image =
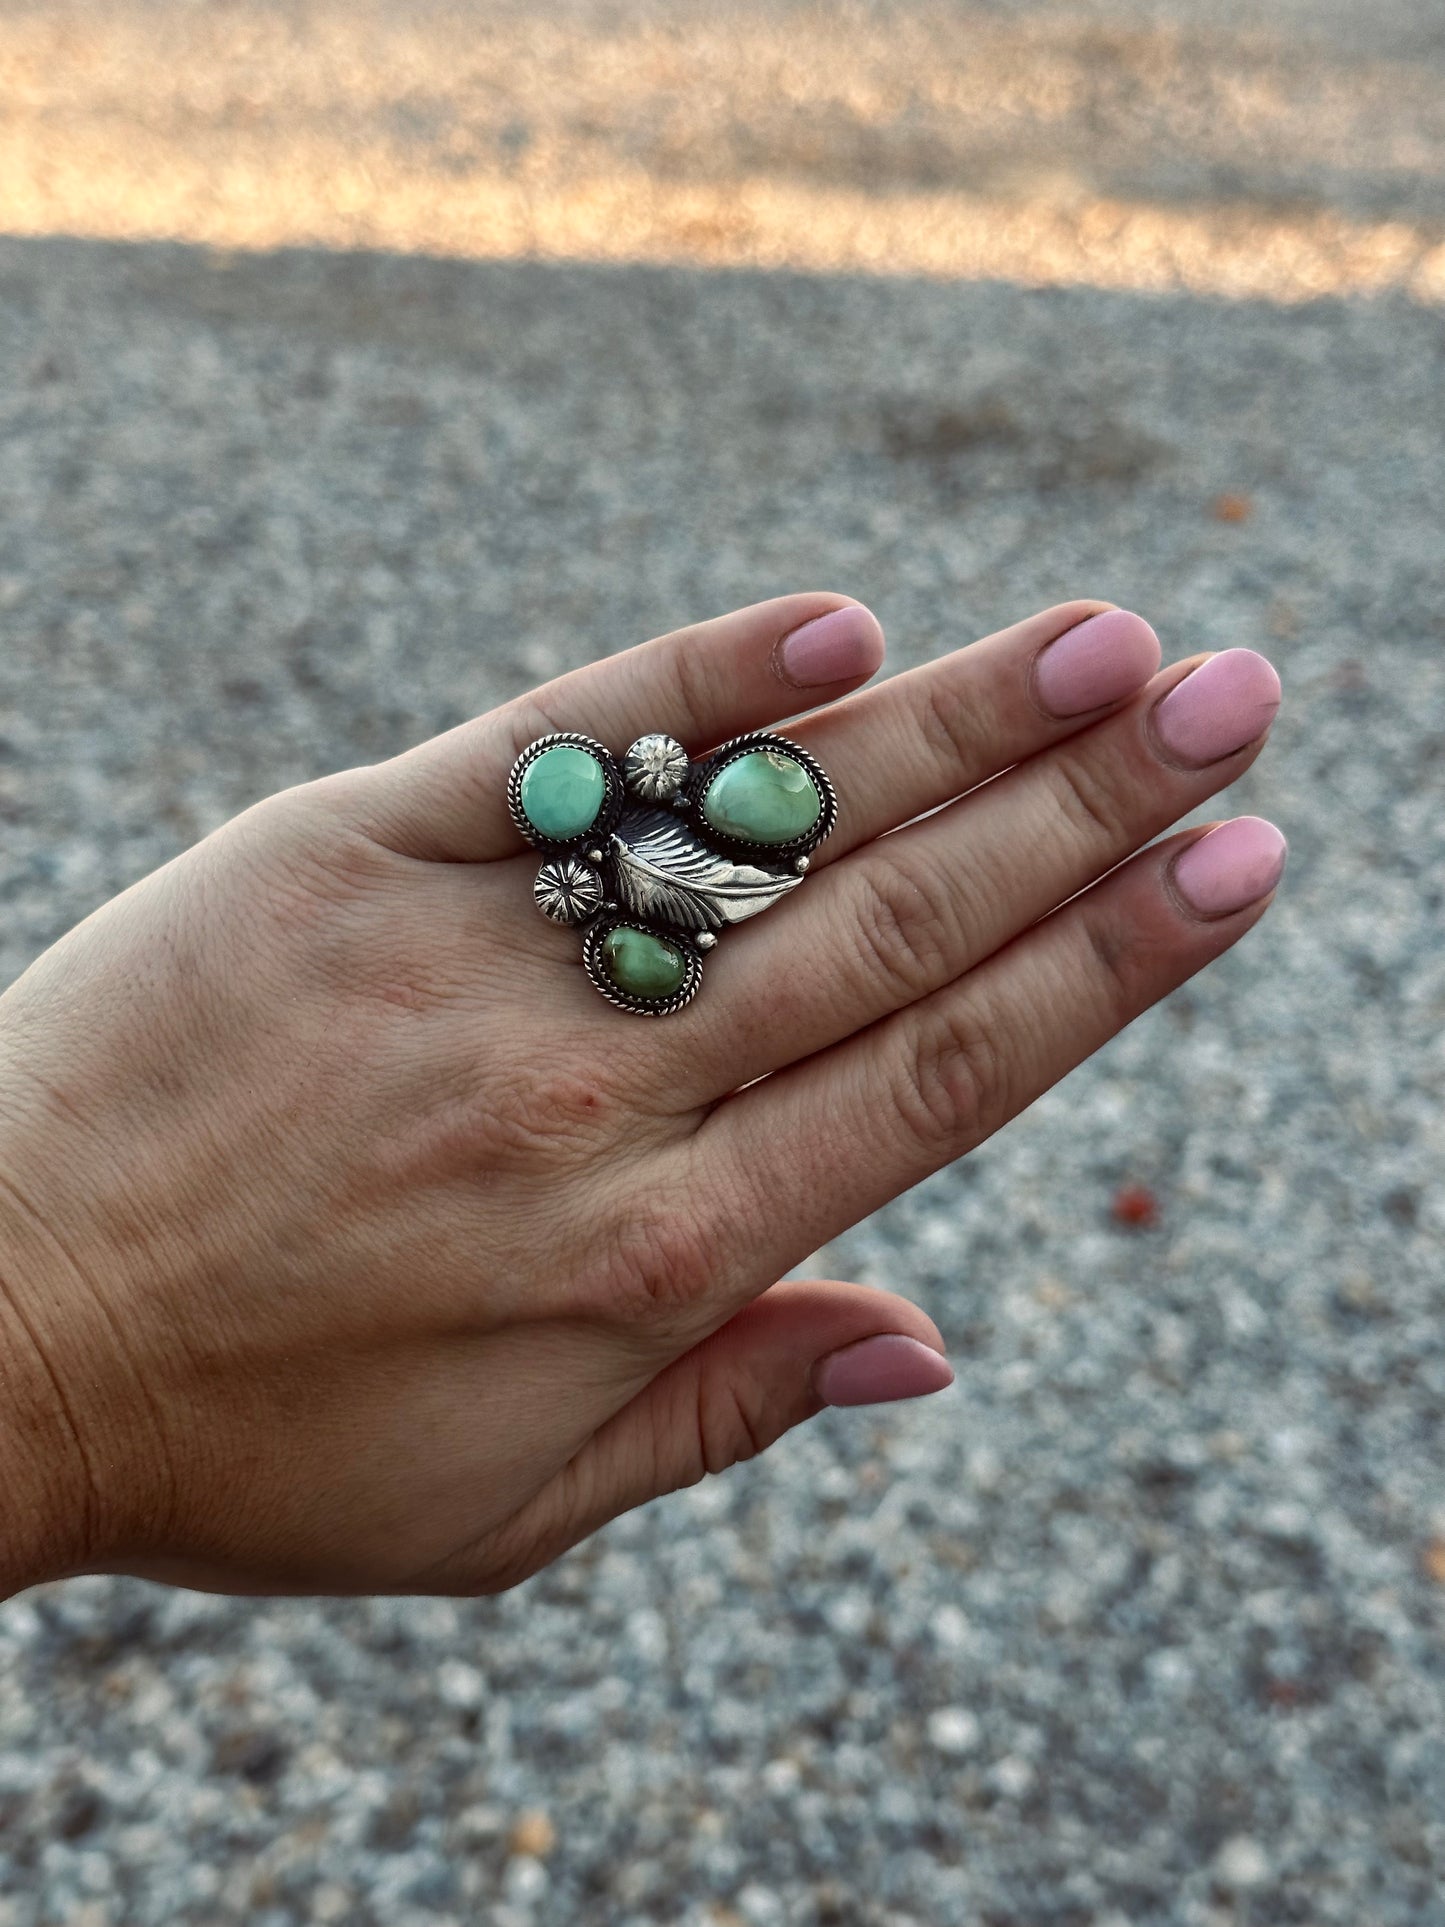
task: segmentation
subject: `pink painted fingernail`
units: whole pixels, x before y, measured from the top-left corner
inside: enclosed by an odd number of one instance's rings
[[[783,678],[796,687],[817,687],[873,675],[884,660],[884,639],[878,619],[864,607],[854,603],[807,622],[786,636],[777,650],[777,667]]]
[[[1264,657],[1249,649],[1235,648],[1210,657],[1165,696],[1154,712],[1154,728],[1167,753],[1189,766],[1201,767],[1243,748],[1269,727],[1280,704],[1281,684],[1275,669]]]
[[[1035,662],[1035,690],[1040,704],[1052,716],[1068,719],[1121,699],[1143,685],[1159,666],[1162,649],[1151,626],[1137,615],[1125,610],[1109,610],[1083,621],[1045,647]]]
[[[1197,915],[1208,918],[1222,917],[1244,908],[1275,889],[1284,870],[1287,853],[1286,839],[1276,826],[1263,819],[1247,816],[1219,825],[1185,848],[1173,865],[1173,882],[1179,894]]]
[[[818,1396],[829,1406],[852,1406],[881,1403],[923,1396],[943,1389],[954,1382],[954,1371],[943,1356],[925,1344],[901,1334],[882,1334],[860,1340],[826,1356],[814,1367],[813,1386]]]

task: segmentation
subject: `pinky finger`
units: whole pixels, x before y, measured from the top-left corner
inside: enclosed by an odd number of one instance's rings
[[[743,1090],[718,1108],[694,1140],[695,1154],[733,1194],[757,1199],[758,1245],[748,1255],[760,1266],[782,1270],[918,1181],[977,1146],[1149,1007],[1238,941],[1264,913],[1283,869],[1286,843],[1277,828],[1257,818],[1242,818],[1153,846],[1031,928],[953,984],[830,1049]]]

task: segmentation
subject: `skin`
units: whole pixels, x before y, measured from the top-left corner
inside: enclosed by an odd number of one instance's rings
[[[1105,603],[1066,604],[863,694],[849,681],[800,694],[780,673],[779,639],[848,599],[812,594],[769,601],[592,665],[386,763],[353,769],[268,798],[86,919],[0,998],[0,1435],[6,1587],[85,1570],[126,1571],[226,1591],[485,1593],[516,1584],[617,1513],[753,1455],[820,1409],[811,1371],[826,1354],[876,1333],[902,1333],[942,1351],[934,1323],[900,1296],[843,1282],[774,1282],[841,1229],[979,1143],[1148,1006],[1239,940],[1270,900],[1205,919],[1172,886],[1172,862],[1199,831],[1140,848],[1249,767],[1263,737],[1199,770],[1180,767],[1154,732],[1155,706],[1200,660],[1174,665],[1108,708],[1060,722],[1035,699],[1039,652]],[[618,750],[649,728],[673,732],[693,751],[824,704],[791,730],[832,773],[845,808],[803,891],[719,945],[694,1004],[660,1023],[617,1013],[584,980],[576,933],[545,923],[531,901],[537,858],[519,845],[502,798],[518,750],[549,729],[582,728]]]

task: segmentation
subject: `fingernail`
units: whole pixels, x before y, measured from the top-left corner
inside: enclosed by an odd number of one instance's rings
[[[1048,713],[1060,719],[1082,714],[1120,699],[1142,686],[1160,665],[1161,649],[1156,633],[1140,616],[1124,610],[1110,610],[1085,620],[1045,647],[1035,662],[1035,690],[1039,702]]]
[[[1275,669],[1264,657],[1249,649],[1237,648],[1212,656],[1165,696],[1154,712],[1154,730],[1167,752],[1181,762],[1198,768],[1239,750],[1256,738],[1270,725],[1280,704],[1281,684]]]
[[[928,1346],[902,1334],[885,1334],[868,1337],[827,1355],[813,1368],[813,1390],[828,1406],[853,1406],[880,1403],[923,1396],[943,1389],[954,1382],[954,1372],[945,1358]]]
[[[786,636],[777,650],[777,668],[785,680],[798,687],[816,687],[872,675],[883,662],[884,641],[880,624],[869,610],[854,603],[807,622]]]
[[[1276,826],[1261,818],[1247,816],[1220,825],[1185,848],[1173,865],[1173,882],[1178,893],[1197,915],[1210,918],[1220,917],[1245,908],[1273,890],[1283,873],[1287,855],[1286,839]]]

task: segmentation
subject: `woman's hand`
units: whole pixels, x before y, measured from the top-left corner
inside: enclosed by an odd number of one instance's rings
[[[513,757],[547,730],[581,729],[619,752],[646,730],[670,731],[694,751],[848,693],[878,667],[883,645],[873,617],[836,597],[804,594],[765,603],[596,664],[387,763],[345,772],[265,800],[86,920],[0,998],[0,1453],[10,1587],[73,1570],[112,1568],[227,1590],[488,1591],[516,1583],[616,1513],[759,1451],[823,1404],[916,1394],[949,1382],[937,1328],[904,1298],[850,1284],[773,1282],[831,1236],[984,1139],[1141,1011],[1236,941],[1262,913],[1282,867],[1283,839],[1256,819],[1139,848],[1248,768],[1273,717],[1279,684],[1263,659],[1241,650],[1157,674],[1158,644],[1140,618],[1072,603],[814,714],[791,730],[834,777],[842,814],[805,887],[718,947],[696,1002],[656,1023],[611,1009],[586,982],[576,934],[543,921],[503,793]]]

